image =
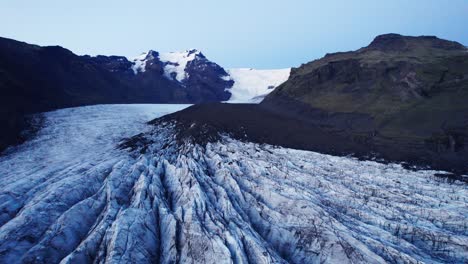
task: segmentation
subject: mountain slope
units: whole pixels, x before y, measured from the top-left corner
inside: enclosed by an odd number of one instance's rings
[[[0,38],[0,122],[4,128],[0,132],[0,150],[10,143],[18,140],[18,134],[26,124],[23,117],[27,114],[53,109],[88,104],[120,102],[126,101],[129,95],[129,87],[115,78],[112,73],[96,64],[89,63],[84,59],[60,47],[41,47],[7,39]]]
[[[228,90],[232,87],[233,82],[224,78],[227,74],[225,70],[217,64],[208,60],[199,50],[189,50],[184,52],[161,53],[153,51],[146,52],[134,59],[132,69],[135,74],[135,79],[140,81],[137,83],[141,86],[148,83],[148,80],[157,76],[163,77],[181,88],[176,94],[182,95],[183,97],[171,101],[165,100],[158,101],[167,103],[176,102],[184,102],[197,103],[204,102],[223,101],[229,99],[231,95]]]
[[[417,160],[431,164],[440,163],[447,163],[447,167],[465,163],[468,155],[468,92],[468,49],[458,43],[431,37],[409,37],[393,34],[378,36],[369,46],[353,52],[329,54],[323,58],[303,65],[299,68],[292,71],[290,79],[268,96],[261,105],[276,111],[284,111],[318,125],[324,127],[353,141],[368,144],[371,151],[383,153],[384,157],[407,160]]]
[[[186,107],[181,105],[100,105],[58,110],[44,114],[44,127],[35,138],[0,159],[0,263],[120,263],[125,262],[148,263],[265,263],[396,263],[400,262],[461,263],[468,258],[466,221],[468,192],[466,186],[459,182],[449,183],[432,175],[443,172],[406,170],[399,165],[372,162],[240,141],[224,136],[217,142],[201,145],[189,139],[182,141],[174,140],[180,133],[175,123],[159,122],[150,127],[146,122],[151,119]],[[122,139],[138,133],[136,137]]]

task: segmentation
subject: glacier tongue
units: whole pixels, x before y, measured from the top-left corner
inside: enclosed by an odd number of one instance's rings
[[[236,69],[228,69],[227,71],[229,75],[225,77],[234,81],[233,87],[229,89],[232,95],[230,99],[226,102],[233,103],[259,103],[271,92],[278,86],[288,80],[291,70],[290,68],[282,69],[264,70],[260,70],[248,68],[240,68]]]
[[[140,121],[154,114],[156,109],[103,106],[95,108],[80,108],[57,111],[48,116],[48,125],[30,145],[0,159],[0,263],[32,262],[37,263],[174,263],[374,263],[393,262],[397,263],[440,262],[462,263],[468,258],[467,209],[468,187],[460,183],[448,183],[433,176],[435,171],[409,171],[396,164],[386,164],[243,142],[227,138],[202,146],[188,142],[176,142],[176,129],[171,123],[156,126],[151,130]],[[129,136],[143,131],[139,138],[145,138],[145,148],[129,152],[114,148],[120,138]],[[79,144],[86,137],[90,143]],[[129,118],[132,114],[140,118]],[[62,115],[69,118],[59,120]]]

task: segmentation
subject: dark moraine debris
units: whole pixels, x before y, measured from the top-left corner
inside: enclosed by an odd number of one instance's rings
[[[180,140],[189,139],[197,143],[202,144],[219,140],[221,134],[228,134],[237,139],[283,146],[298,149],[315,149],[318,151],[337,154],[343,154],[353,150],[360,151],[366,150],[355,143],[347,141],[338,135],[330,137],[328,131],[316,125],[309,122],[304,122],[300,119],[272,112],[258,105],[252,104],[238,104],[208,103],[196,105],[175,113],[151,121],[152,124],[159,124],[163,122],[175,122],[178,132],[177,138]]]
[[[317,122],[307,120],[299,116],[295,116],[291,113],[283,113],[274,112],[260,105],[246,104],[235,104],[210,103],[195,105],[184,110],[150,121],[154,125],[171,122],[175,123],[178,132],[177,139],[181,142],[187,140],[203,145],[209,142],[215,142],[221,139],[221,134],[226,134],[233,138],[240,140],[274,145],[296,149],[309,150],[332,155],[349,155],[365,159],[377,159],[384,162],[402,162],[406,167],[439,169],[453,172],[457,175],[468,173],[466,156],[445,156],[438,152],[417,148],[410,148],[411,143],[401,141],[397,138],[378,141],[374,141],[372,137],[379,138],[378,134],[357,136],[342,129],[338,129],[328,124],[348,117],[339,115],[323,118],[324,114],[315,109],[303,109],[304,113],[308,111],[317,116],[322,115],[322,119]],[[357,122],[366,122],[365,118],[352,116],[348,118]],[[457,176],[457,180],[466,178]]]

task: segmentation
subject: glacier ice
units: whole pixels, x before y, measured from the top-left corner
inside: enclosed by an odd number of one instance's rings
[[[468,189],[466,184],[458,182],[450,183],[433,175],[437,172],[428,170],[410,171],[397,164],[386,164],[239,141],[224,135],[220,141],[201,146],[189,141],[179,142],[175,139],[176,128],[171,122],[152,127],[144,123],[150,119],[186,106],[111,105],[65,109],[45,114],[45,126],[34,139],[0,159],[0,263],[313,263],[464,263],[468,258]],[[138,133],[146,145],[144,149],[122,149],[117,147],[121,140]]]

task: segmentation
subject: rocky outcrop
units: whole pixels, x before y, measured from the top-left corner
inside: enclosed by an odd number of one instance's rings
[[[434,36],[421,36],[417,37],[409,36],[404,36],[397,34],[385,34],[377,36],[365,49],[368,50],[377,50],[387,52],[411,52],[417,50],[423,51],[425,48],[427,52],[430,48],[431,49],[450,51],[455,51],[466,50],[466,47],[459,43],[454,41],[450,41],[438,38]]]
[[[89,104],[125,102],[130,96],[130,86],[116,78],[113,73],[96,63],[90,63],[88,59],[78,56],[67,50],[60,47],[40,47],[8,39],[0,38],[0,122],[3,128],[0,132],[0,151],[12,143],[16,143],[21,140],[20,131],[27,127],[28,123],[24,118],[29,114],[59,108]]]
[[[445,169],[457,167],[467,171],[468,143],[468,103],[468,49],[461,44],[432,37],[408,37],[395,34],[379,36],[367,47],[351,52],[328,54],[323,58],[303,65],[297,69],[293,69],[289,80],[275,90],[263,101],[262,106],[272,111],[283,113],[317,124],[335,134],[357,143],[366,144],[369,153],[379,154],[385,158],[396,160],[417,161],[431,165],[446,164]]]
[[[196,102],[219,101],[227,101],[231,96],[229,90],[233,85],[235,81],[224,78],[229,75],[223,68],[215,63],[210,61],[200,52],[195,58],[187,63],[185,70],[187,77],[184,81],[183,84],[193,90],[198,91],[191,96],[190,97],[191,100]]]

